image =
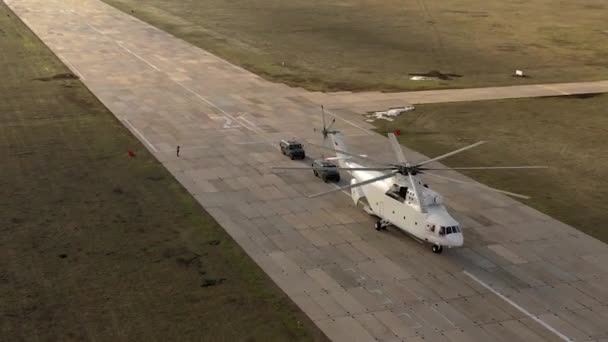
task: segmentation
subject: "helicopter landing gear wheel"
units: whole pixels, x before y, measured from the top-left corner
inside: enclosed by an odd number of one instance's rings
[[[379,231],[384,230],[386,230],[389,223],[383,220],[380,220],[375,223],[375,229]]]
[[[433,245],[432,248],[432,252],[436,254],[440,254],[442,252],[443,248],[442,246],[438,245]]]
[[[381,221],[377,221],[375,224],[375,229],[378,231],[382,230],[383,227],[382,226]]]

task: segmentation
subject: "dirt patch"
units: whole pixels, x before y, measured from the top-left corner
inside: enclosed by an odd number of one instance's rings
[[[176,262],[179,264],[183,266],[189,266],[194,264],[195,265],[200,268],[201,266],[200,257],[202,257],[203,256],[192,252],[187,252],[187,253],[176,258]]]
[[[146,179],[154,181],[160,181],[164,179],[164,177],[162,176],[148,176],[150,177],[146,177]]]
[[[604,95],[601,93],[584,93],[580,94],[562,95],[560,95],[544,96],[540,98],[559,98],[566,99],[570,98],[581,99],[590,99],[598,97]]]
[[[573,97],[579,99],[587,99],[597,97],[601,95],[603,95],[599,93],[586,93],[582,94],[576,94],[565,96],[568,97]]]
[[[215,279],[211,278],[205,278],[204,280],[203,278],[203,283],[201,285],[202,288],[214,286],[224,283],[223,282],[227,280],[224,278],[219,278]]]
[[[443,80],[450,80],[454,78],[458,78],[463,77],[463,75],[452,73],[443,73],[439,71],[435,70],[433,70],[426,73],[409,73],[410,76],[416,76],[428,78],[433,78]]]
[[[78,76],[73,74],[74,73],[61,73],[48,77],[35,78],[34,80],[46,82],[51,81],[62,80],[79,79],[79,77]]]

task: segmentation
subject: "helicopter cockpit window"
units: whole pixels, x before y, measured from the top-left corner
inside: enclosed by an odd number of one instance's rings
[[[408,188],[406,187],[400,187],[399,189],[399,193],[400,197],[405,198],[408,192]]]
[[[449,226],[447,227],[441,226],[439,230],[439,235],[445,235],[459,233],[461,232],[460,228],[457,226]]]
[[[407,194],[407,187],[400,186],[396,184],[394,184],[386,193],[386,195],[401,202],[404,202]]]

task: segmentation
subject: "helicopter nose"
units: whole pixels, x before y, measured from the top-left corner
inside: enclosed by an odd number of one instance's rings
[[[450,246],[457,247],[459,247],[463,245],[463,236],[461,233],[457,233],[455,234],[451,234],[447,236],[448,241]]]

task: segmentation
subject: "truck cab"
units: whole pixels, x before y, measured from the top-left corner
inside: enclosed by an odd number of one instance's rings
[[[292,160],[297,159],[305,159],[305,152],[302,146],[302,144],[294,140],[282,140],[280,143],[281,152],[285,155],[291,158]]]
[[[324,181],[327,182],[331,180],[336,182],[340,182],[340,174],[338,170],[336,165],[328,161],[324,160],[315,160],[312,164],[314,175],[320,178]]]

